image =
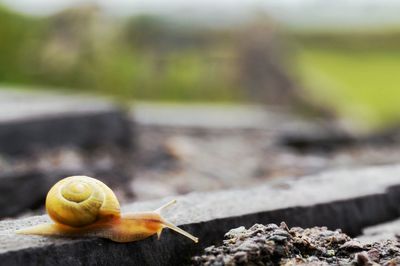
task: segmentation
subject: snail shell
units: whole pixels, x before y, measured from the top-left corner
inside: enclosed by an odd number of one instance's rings
[[[67,236],[74,237],[78,236],[87,237],[98,237],[107,238],[116,242],[129,242],[141,240],[155,234],[159,236],[164,228],[169,228],[189,238],[197,243],[198,238],[183,230],[165,219],[161,215],[161,211],[174,204],[176,200],[171,201],[153,211],[132,213],[121,215],[119,202],[111,189],[99,180],[85,176],[73,176],[61,180],[53,186],[47,194],[46,203],[46,208],[50,217],[55,223],[46,223],[15,231],[19,234],[29,234],[51,236]]]
[[[72,227],[82,227],[93,223],[99,220],[105,220],[120,217],[120,205],[115,195],[112,190],[99,180],[85,176],[71,176],[60,181],[53,186],[48,193],[46,199],[46,210],[53,221],[59,224],[68,225]]]

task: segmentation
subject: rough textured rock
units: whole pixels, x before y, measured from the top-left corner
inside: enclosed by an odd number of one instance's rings
[[[398,265],[400,262],[400,244],[396,241],[384,241],[365,245],[343,233],[338,229],[334,231],[329,230],[325,227],[318,227],[306,228],[294,227],[289,229],[285,223],[281,223],[279,227],[275,224],[270,224],[266,225],[256,224],[247,230],[243,227],[236,228],[231,230],[225,234],[225,239],[222,245],[218,246],[211,246],[206,248],[202,256],[195,256],[192,260],[194,265],[206,265],[211,266],[224,265],[228,266],[243,265],[283,265],[287,266],[292,265],[352,265],[356,266],[379,265]]]
[[[166,211],[165,216],[169,219],[200,238],[200,244],[194,244],[184,237],[171,232],[164,232],[159,242],[155,236],[137,243],[119,244],[100,239],[70,239],[15,235],[13,230],[49,220],[46,215],[16,220],[7,220],[0,223],[0,261],[6,265],[22,264],[27,265],[99,265],[133,264],[140,265],[179,265],[189,263],[191,256],[200,253],[202,249],[213,244],[218,244],[229,229],[241,226],[249,227],[256,223],[262,224],[287,222],[288,226],[310,227],[315,226],[326,226],[331,229],[340,228],[351,236],[359,235],[364,227],[390,220],[400,216],[400,166],[392,166],[350,171],[336,171],[300,179],[289,179],[246,190],[235,190],[206,193],[195,193],[179,197],[177,205]],[[123,211],[137,211],[154,209],[171,199],[164,199],[157,201],[138,203],[124,206]]]
[[[118,145],[121,147],[129,147],[131,143],[131,133],[130,124],[122,112],[109,103],[84,97],[77,97],[38,93],[18,92],[4,90],[0,92],[0,105],[2,109],[0,116],[0,153],[7,154],[24,154],[32,152],[42,148],[50,148],[62,146],[95,147],[101,145]]]

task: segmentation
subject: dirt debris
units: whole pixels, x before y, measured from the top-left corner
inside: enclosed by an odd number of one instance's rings
[[[338,229],[333,231],[323,227],[304,228],[296,227],[288,228],[284,221],[279,226],[275,224],[270,224],[266,225],[256,224],[248,229],[241,227],[233,229],[225,234],[225,238],[222,245],[218,246],[212,246],[205,248],[203,254],[192,258],[193,265],[208,265],[212,266],[223,265],[282,265],[286,266],[295,265],[352,265],[356,266],[379,265],[400,265],[400,242],[389,240],[367,244],[363,244],[343,233]]]

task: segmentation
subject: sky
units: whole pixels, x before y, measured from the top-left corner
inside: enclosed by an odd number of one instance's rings
[[[107,13],[120,16],[136,14],[157,14],[173,16],[177,18],[197,20],[209,23],[240,20],[254,13],[266,13],[281,22],[293,25],[354,25],[400,24],[400,1],[394,0],[337,0],[333,1],[319,0],[205,0],[198,1],[192,0],[71,0],[0,0],[0,2],[20,12],[36,15],[46,15],[55,13],[67,7],[88,3],[96,3]]]

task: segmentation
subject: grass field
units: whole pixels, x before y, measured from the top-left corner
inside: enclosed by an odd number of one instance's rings
[[[304,47],[297,52],[296,70],[300,81],[316,100],[323,104],[334,106],[339,113],[356,121],[362,126],[383,126],[396,121],[400,120],[400,49],[348,49],[329,47]]]

